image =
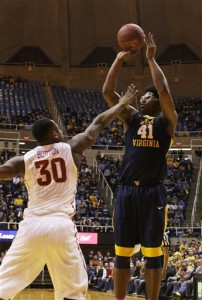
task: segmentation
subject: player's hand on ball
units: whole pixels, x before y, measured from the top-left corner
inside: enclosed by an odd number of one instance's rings
[[[155,57],[156,49],[156,47],[154,39],[152,34],[151,33],[147,33],[149,34],[145,36],[145,43],[147,47],[146,53],[146,57],[147,59],[151,59]]]
[[[117,54],[117,59],[123,62],[128,60],[132,58],[135,54],[139,52],[140,49],[129,49],[131,50],[126,50],[122,51]]]

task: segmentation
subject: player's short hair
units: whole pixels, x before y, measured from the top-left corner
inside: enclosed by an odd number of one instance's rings
[[[155,85],[150,85],[145,88],[145,93],[149,92],[153,93],[153,94],[155,98],[159,99],[159,95],[155,87],[153,86]]]
[[[33,125],[32,130],[32,134],[35,139],[40,143],[40,142],[44,142],[44,141],[47,137],[47,136],[50,131],[50,130],[54,128],[54,124],[52,120],[48,118],[44,118],[36,121]]]

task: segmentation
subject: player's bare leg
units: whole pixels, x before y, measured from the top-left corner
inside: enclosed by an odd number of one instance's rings
[[[145,272],[146,290],[147,296],[147,300],[158,300],[160,288],[160,285],[162,277],[162,268],[156,269],[148,269],[146,268]]]
[[[121,299],[125,299],[127,292],[127,286],[131,275],[130,270],[130,268],[120,269],[114,268],[114,287],[115,299],[117,298]]]

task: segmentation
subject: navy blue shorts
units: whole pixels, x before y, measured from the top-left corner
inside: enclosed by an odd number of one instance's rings
[[[162,247],[163,235],[167,224],[167,204],[165,188],[161,183],[153,186],[145,186],[121,185],[117,194],[114,213],[114,222],[115,244],[116,255],[125,256],[131,256],[135,253],[134,246],[141,243],[141,248],[142,254],[146,257],[156,257],[162,255]]]

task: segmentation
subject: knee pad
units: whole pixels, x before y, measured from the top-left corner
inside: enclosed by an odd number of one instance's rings
[[[118,269],[126,268],[130,268],[130,257],[117,256],[116,254],[115,258],[115,262],[114,267]]]
[[[146,268],[151,269],[157,269],[162,268],[162,256],[157,256],[159,257],[148,257],[144,258],[146,259]]]

